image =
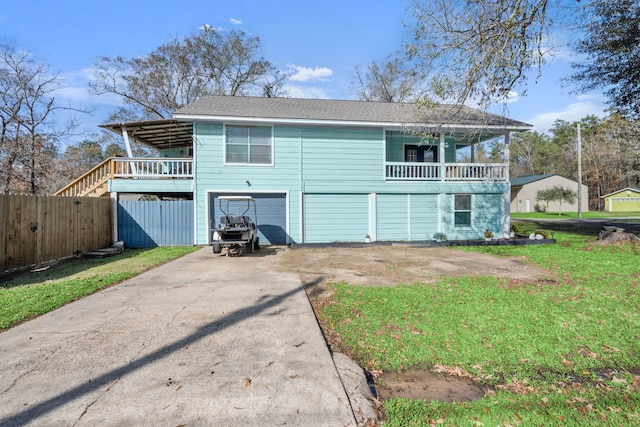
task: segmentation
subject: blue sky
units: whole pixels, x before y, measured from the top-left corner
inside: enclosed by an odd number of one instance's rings
[[[407,8],[409,0],[326,0],[314,2],[283,0],[184,0],[180,2],[117,0],[96,3],[76,0],[2,0],[0,11],[0,38],[32,53],[64,77],[67,87],[60,96],[69,98],[79,104],[97,108],[92,114],[80,116],[88,131],[95,132],[97,124],[106,122],[107,112],[116,100],[104,97],[92,98],[87,91],[87,83],[93,77],[92,64],[97,57],[121,55],[127,57],[144,55],[176,37],[185,37],[205,24],[220,29],[239,29],[260,37],[265,57],[292,77],[289,88],[290,97],[354,99],[350,84],[356,66],[366,67],[372,60],[381,60],[398,48],[410,32],[402,23],[410,23],[412,17]],[[545,132],[557,118],[573,122],[589,114],[604,115],[604,98],[599,94],[575,95],[561,85],[559,79],[571,71],[567,61],[560,55],[544,67],[542,77],[529,83],[527,96],[515,96],[505,115],[534,125],[536,130]]]

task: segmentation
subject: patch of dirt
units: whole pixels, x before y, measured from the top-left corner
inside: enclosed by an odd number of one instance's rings
[[[471,380],[450,376],[435,375],[428,370],[408,370],[400,373],[386,372],[378,377],[376,389],[380,401],[392,398],[423,399],[429,401],[457,402],[477,400],[485,396],[484,389],[474,384]]]
[[[395,286],[400,283],[411,284],[418,282],[433,283],[445,277],[470,276],[491,276],[507,278],[513,284],[556,283],[553,273],[527,263],[523,257],[499,257],[473,252],[460,251],[450,248],[418,247],[400,244],[382,246],[305,248],[288,249],[275,260],[277,270],[298,273],[317,317],[320,310],[325,306],[333,303],[331,290],[326,284],[343,282],[361,286]],[[468,379],[444,375],[435,375],[427,369],[415,369],[399,373],[384,372],[378,375],[376,390],[381,400],[399,397],[414,399],[437,400],[446,402],[475,400],[484,396],[485,391]],[[321,324],[326,340],[333,351],[351,355],[350,351],[330,329]]]
[[[394,286],[400,283],[412,284],[416,282],[433,283],[444,277],[453,277],[466,275],[506,277],[516,281],[534,282],[551,279],[552,273],[526,263],[524,257],[499,257],[473,252],[465,252],[449,248],[419,247],[399,244],[385,246],[304,248],[288,249],[278,260],[281,271],[297,272],[304,286],[315,288],[322,287],[328,283],[345,282],[353,285],[372,286]],[[313,297],[329,297],[320,291],[314,291]]]

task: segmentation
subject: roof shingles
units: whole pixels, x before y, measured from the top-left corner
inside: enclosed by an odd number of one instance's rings
[[[459,107],[447,105],[436,105],[433,109],[418,108],[415,104],[319,99],[206,96],[178,110],[173,116],[177,119],[191,118],[195,116],[206,117],[223,117],[284,120],[296,120],[373,123],[395,125],[413,125],[421,123],[437,126],[441,125],[486,128],[500,127],[509,130],[526,130],[532,127],[528,124],[468,107]]]

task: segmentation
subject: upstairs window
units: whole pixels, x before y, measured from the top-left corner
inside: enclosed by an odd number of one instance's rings
[[[267,126],[226,126],[225,155],[225,163],[230,164],[249,164],[268,165],[272,164],[272,128]]]
[[[459,194],[454,196],[454,227],[471,227],[471,194]]]

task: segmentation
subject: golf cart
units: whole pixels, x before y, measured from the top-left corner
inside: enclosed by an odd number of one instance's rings
[[[259,248],[259,241],[258,232],[256,224],[257,218],[257,213],[255,201],[251,196],[218,196],[219,209],[222,214],[219,220],[218,228],[213,223],[211,229],[212,234],[211,239],[213,249],[213,253],[217,254],[221,253],[223,248],[227,249],[227,256],[239,255],[243,255],[245,250],[252,253]],[[252,217],[246,214],[251,213]]]

